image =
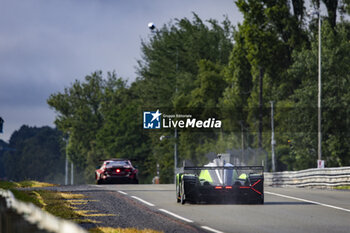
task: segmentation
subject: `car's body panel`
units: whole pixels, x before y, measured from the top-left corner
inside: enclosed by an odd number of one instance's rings
[[[106,159],[108,160],[104,160],[102,166],[95,171],[95,175],[96,181],[97,184],[112,183],[134,183],[134,184],[138,183],[138,176],[137,178],[138,170],[131,164],[130,160],[124,159]]]
[[[178,202],[190,202],[195,203],[208,202],[225,203],[223,202],[236,203],[252,203],[263,204],[264,200],[263,185],[264,179],[262,166],[205,166],[201,167],[184,167],[184,172],[177,174],[176,185],[177,186],[176,193]]]

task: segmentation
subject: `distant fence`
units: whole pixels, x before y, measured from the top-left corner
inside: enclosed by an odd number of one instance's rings
[[[273,186],[283,186],[306,187],[330,187],[350,185],[350,167],[341,167],[337,168],[326,168],[320,169],[316,168],[298,171],[289,171],[269,173],[264,173],[264,181],[266,185]]]
[[[19,233],[26,232],[45,233],[49,232],[60,233],[86,233],[88,232],[76,224],[67,220],[61,219],[50,214],[33,205],[32,203],[27,203],[17,200],[9,190],[0,189],[0,232],[5,233]]]

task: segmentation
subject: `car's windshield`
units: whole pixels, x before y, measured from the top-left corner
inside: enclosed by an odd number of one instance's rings
[[[107,162],[106,165],[106,167],[110,167],[125,166],[130,166],[130,163],[127,161],[110,161],[112,162]]]

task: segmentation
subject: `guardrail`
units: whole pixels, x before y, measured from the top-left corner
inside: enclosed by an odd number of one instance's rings
[[[54,216],[42,210],[31,203],[27,203],[17,200],[12,193],[8,190],[0,189],[0,232],[7,233],[37,232],[44,233],[48,232],[61,233],[65,233],[69,232],[74,233],[86,233],[88,232],[76,224],[67,220],[62,219]]]
[[[306,187],[330,187],[350,185],[350,167],[340,167],[338,168],[326,168],[320,169],[316,168],[298,171],[289,171],[269,173],[264,173],[264,184],[271,186],[283,186]]]

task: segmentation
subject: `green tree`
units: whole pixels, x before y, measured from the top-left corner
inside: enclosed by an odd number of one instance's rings
[[[9,145],[4,141],[0,139],[0,178],[5,178],[5,169],[3,159],[4,152],[6,151]]]
[[[350,46],[349,42],[350,34],[348,29],[350,24],[346,22],[339,23],[334,32],[331,25],[326,20],[322,26],[322,113],[323,157],[326,161],[326,166],[344,166],[350,164],[349,150],[349,146],[347,142],[348,134],[348,110],[345,106],[349,106],[349,88],[350,74],[349,58]],[[318,43],[316,38],[312,44],[311,49],[306,49],[294,54],[294,63],[289,70],[289,74],[293,77],[297,76],[302,77],[302,83],[300,87],[290,99],[294,104],[290,114],[292,117],[285,119],[289,122],[284,122],[284,128],[281,123],[282,130],[292,132],[296,156],[293,161],[295,169],[302,169],[316,166],[317,152],[317,85],[318,65],[317,61],[318,51]]]
[[[259,107],[260,97],[260,74],[262,77],[262,93],[263,109],[270,105],[266,101],[273,100],[282,100],[292,94],[301,82],[297,80],[290,80],[287,75],[286,70],[292,63],[291,55],[293,50],[299,50],[304,47],[308,47],[308,39],[307,35],[303,29],[303,23],[304,12],[303,1],[293,1],[293,14],[291,10],[289,2],[285,0],[265,1],[240,0],[235,3],[244,16],[244,22],[238,25],[238,29],[234,34],[235,43],[226,72],[225,78],[229,85],[224,92],[221,104],[224,110],[226,116],[232,116],[229,124],[230,128],[235,131],[240,131],[241,127],[249,127],[253,133],[258,131],[258,121],[260,113]],[[269,112],[265,110],[262,113],[264,117],[263,123],[265,130],[269,125]]]
[[[204,117],[215,113],[214,109],[218,107],[219,100],[227,84],[224,79],[223,71],[228,61],[229,54],[232,49],[232,33],[233,29],[227,18],[220,24],[214,20],[209,20],[206,25],[195,13],[192,21],[185,18],[163,26],[151,37],[149,42],[142,41],[142,50],[143,56],[138,68],[139,78],[137,82],[142,86],[140,97],[144,107],[150,109],[164,109],[171,113],[189,113],[200,117]],[[174,131],[162,130],[161,132],[149,134],[152,141],[152,160],[154,165],[157,161],[161,161],[161,182],[172,182],[173,159]],[[203,160],[203,153],[198,150],[205,141],[217,137],[216,132],[192,132],[179,130],[179,152],[180,160],[189,159],[198,162]],[[162,134],[168,136],[167,140],[160,142],[159,138]],[[162,171],[168,174],[162,176]]]
[[[64,154],[62,150],[62,135],[58,130],[47,127],[35,128],[37,127],[29,127],[24,125],[19,130],[14,132],[10,138],[9,147],[13,149],[13,150],[5,152],[3,158],[6,178],[12,180],[18,181],[28,179],[57,183],[63,183],[64,163]]]
[[[149,154],[150,149],[148,141],[148,135],[144,134],[142,130],[142,112],[139,95],[140,83],[136,81],[128,88],[127,82],[120,78],[117,78],[115,73],[107,73],[107,78],[104,79],[101,70],[88,76],[86,76],[84,82],[76,81],[70,87],[65,89],[63,93],[57,93],[50,96],[48,103],[58,114],[56,118],[55,123],[60,130],[69,136],[68,150],[69,158],[82,172],[86,182],[92,182],[94,178],[94,173],[95,167],[101,163],[100,160],[111,158],[123,158],[136,160],[135,164],[140,166],[141,183],[147,177],[149,169],[144,162]]]
[[[174,24],[165,25],[157,31],[155,35],[151,37],[149,42],[142,41],[142,51],[143,55],[138,67],[139,79],[142,80],[144,89],[141,96],[144,101],[144,106],[163,108],[161,107],[173,108],[175,103],[181,107],[187,106],[193,89],[197,88],[200,83],[196,82],[197,76],[199,72],[199,60],[205,60],[210,61],[216,64],[226,64],[232,47],[232,43],[231,39],[232,33],[232,27],[226,18],[222,23],[222,27],[216,20],[208,20],[209,27],[195,14],[192,22],[186,18],[179,20],[177,19]]]
[[[149,167],[147,161],[150,151],[150,145],[149,136],[143,131],[142,124],[142,105],[140,104],[139,91],[139,83],[135,82],[129,87],[126,86],[126,82],[119,79],[112,85],[109,85],[105,90],[105,96],[102,104],[101,111],[104,121],[102,128],[98,131],[96,143],[97,148],[101,151],[104,156],[110,157],[127,158],[132,160],[134,165],[137,165],[140,171],[141,181],[144,182],[151,180],[152,170],[155,171],[155,167]]]
[[[103,126],[103,117],[100,111],[104,89],[109,83],[114,81],[116,78],[114,73],[108,73],[108,79],[107,81],[103,79],[101,70],[85,77],[85,82],[81,82],[77,80],[73,83],[71,87],[65,89],[63,93],[52,94],[47,101],[50,107],[56,111],[57,115],[55,122],[59,130],[69,137],[68,148],[69,159],[77,166],[79,170],[84,170],[88,165],[87,155],[91,153],[98,153],[95,147],[96,141],[96,137],[98,130]]]
[[[334,30],[336,26],[337,16],[338,11],[340,10],[339,5],[341,4],[342,0],[322,0],[322,1],[326,7],[328,16],[326,18],[330,25],[333,30]],[[312,2],[315,7],[315,8],[320,9],[321,0],[312,0]],[[347,4],[347,0],[345,0],[345,4]]]

